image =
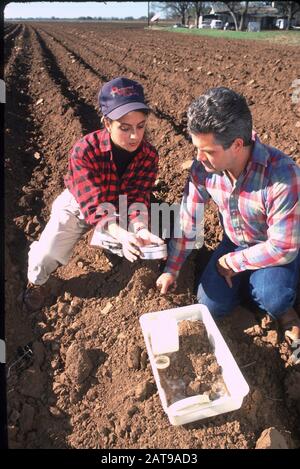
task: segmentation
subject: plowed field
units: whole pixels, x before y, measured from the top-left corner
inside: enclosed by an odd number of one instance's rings
[[[286,347],[274,324],[266,328],[264,313],[244,305],[218,324],[250,387],[250,391],[240,410],[179,427],[172,427],[162,409],[148,360],[138,320],[142,313],[195,303],[194,289],[195,277],[206,264],[221,235],[216,210],[212,204],[208,207],[205,224],[205,247],[190,256],[179,279],[177,290],[162,297],[154,287],[159,271],[159,263],[139,261],[131,265],[126,261],[114,268],[102,252],[89,246],[89,232],[77,245],[70,263],[58,269],[50,280],[51,292],[40,312],[25,317],[17,305],[17,296],[26,283],[27,254],[30,243],[38,238],[49,217],[52,202],[63,189],[63,181],[70,148],[81,136],[98,128],[100,115],[97,105],[97,93],[102,84],[116,76],[124,75],[142,82],[154,114],[149,125],[149,134],[160,155],[160,173],[155,195],[158,201],[179,202],[188,172],[181,164],[192,157],[194,151],[186,131],[186,110],[191,101],[208,87],[225,85],[245,94],[253,112],[255,128],[262,140],[282,149],[299,163],[300,105],[292,102],[293,80],[300,76],[298,47],[251,41],[231,41],[145,30],[142,26],[105,24],[47,23],[5,24],[5,76],[7,95],[5,130],[6,206],[6,333],[9,373],[7,383],[9,446],[16,448],[254,448],[263,430],[274,427],[280,432],[289,448],[299,446],[300,390],[300,369],[291,365]],[[32,351],[22,358],[20,348],[28,345]]]

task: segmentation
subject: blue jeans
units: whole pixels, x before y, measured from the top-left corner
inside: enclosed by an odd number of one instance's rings
[[[268,267],[257,270],[248,270],[238,274],[232,278],[233,287],[229,288],[223,276],[218,273],[216,266],[217,260],[225,254],[243,249],[232,243],[225,233],[223,239],[211,258],[199,281],[197,293],[198,302],[207,306],[213,317],[217,318],[230,314],[235,306],[240,304],[242,289],[246,286],[252,300],[262,309],[268,312],[273,318],[277,319],[287,311],[294,304],[296,297],[296,291],[299,279],[300,263],[300,251],[294,261],[288,264],[284,265]]]

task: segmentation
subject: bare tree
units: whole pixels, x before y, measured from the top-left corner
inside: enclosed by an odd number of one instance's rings
[[[241,15],[240,18],[239,30],[242,31],[244,28],[245,19],[247,15],[248,11],[248,9],[249,1],[241,2],[244,4],[242,8],[241,6],[240,15]]]
[[[201,15],[206,9],[206,4],[207,2],[198,1],[194,1],[190,3],[192,4],[191,9],[193,10],[195,17],[196,27],[199,28],[199,19]]]
[[[158,2],[157,5],[161,10],[166,12],[172,16],[172,17],[177,16],[181,17],[181,22],[184,26],[186,24],[186,20],[187,14],[192,2],[184,1],[180,1],[182,2]]]
[[[297,12],[300,11],[300,6],[297,2],[293,1],[276,1],[274,6],[278,9],[279,13],[283,15],[283,16],[287,16],[287,24],[286,28],[287,30],[291,28],[291,26],[292,20]]]
[[[241,6],[240,2],[232,1],[225,1],[221,2],[224,3],[227,7],[231,16],[232,16],[235,26],[236,32],[238,29],[238,16]]]

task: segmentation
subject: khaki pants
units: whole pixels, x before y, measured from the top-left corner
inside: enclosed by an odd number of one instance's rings
[[[40,237],[39,241],[35,241],[31,244],[28,256],[28,280],[35,285],[43,285],[48,279],[51,273],[60,265],[66,265],[70,259],[74,246],[84,233],[85,233],[92,227],[84,221],[84,217],[77,202],[67,188],[53,202],[50,218]],[[113,238],[107,234],[101,234],[102,240],[99,246],[121,256],[123,255],[121,245]]]

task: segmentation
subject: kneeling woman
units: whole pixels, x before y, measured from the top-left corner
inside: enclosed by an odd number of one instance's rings
[[[28,311],[36,311],[42,306],[45,292],[40,287],[46,283],[51,273],[60,265],[66,265],[70,259],[74,246],[84,233],[92,227],[96,228],[99,245],[120,256],[125,256],[131,263],[139,257],[139,247],[145,244],[160,244],[164,242],[148,230],[148,211],[150,204],[150,196],[158,172],[158,155],[156,150],[144,137],[147,120],[150,110],[145,101],[143,89],[139,83],[124,77],[118,77],[105,84],[99,92],[99,102],[103,116],[102,120],[104,128],[93,132],[80,139],[73,147],[69,161],[69,166],[65,181],[66,188],[53,203],[50,218],[38,241],[33,242],[30,247],[28,265],[28,277],[29,283],[23,297],[23,308]],[[119,202],[125,200],[130,213],[124,224],[124,215],[121,223]]]

